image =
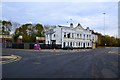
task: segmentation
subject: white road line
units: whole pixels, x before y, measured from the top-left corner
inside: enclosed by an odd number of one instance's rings
[[[10,55],[12,56],[4,56],[0,57],[0,58],[4,58],[5,60],[5,58],[9,60],[1,61],[0,60],[0,64],[5,64],[17,61],[21,59],[22,57],[14,55]]]
[[[119,51],[109,51],[108,53],[120,55],[118,52]]]

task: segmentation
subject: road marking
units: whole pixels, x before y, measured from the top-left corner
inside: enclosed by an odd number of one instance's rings
[[[0,61],[0,64],[5,64],[17,61],[21,59],[22,57],[15,55],[12,55],[8,56],[0,56],[0,59],[7,59],[9,60]]]
[[[109,51],[108,53],[120,55],[120,53],[117,52],[119,51]]]
[[[4,59],[15,58],[17,57],[13,55],[9,56],[0,56],[0,58]]]

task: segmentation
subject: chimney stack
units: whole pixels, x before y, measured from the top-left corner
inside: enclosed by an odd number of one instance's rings
[[[86,29],[89,30],[90,30],[88,26]]]
[[[73,28],[73,23],[70,23],[70,27]]]

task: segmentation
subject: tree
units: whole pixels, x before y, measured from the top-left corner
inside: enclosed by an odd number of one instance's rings
[[[43,30],[43,26],[40,24],[36,24],[36,26],[35,26],[38,31],[36,35],[36,36],[40,37],[44,36],[42,32]]]
[[[22,26],[20,27],[15,30],[14,39],[17,39],[21,34],[23,37],[23,42],[34,42],[37,35],[39,37],[45,36],[42,34],[43,28],[44,27],[40,24],[35,24],[35,25],[27,23],[27,24],[20,25]]]
[[[0,20],[0,34],[2,34],[2,20]]]
[[[114,46],[119,47],[120,47],[120,38],[116,38],[112,36],[107,35],[103,36],[103,35],[99,33],[95,33],[98,37],[98,46],[102,46],[113,47],[111,46],[116,47]],[[105,44],[106,44],[106,45],[105,46]]]
[[[2,23],[2,34],[5,35],[9,35],[11,31],[12,25],[13,24],[9,21],[7,21],[3,20]]]

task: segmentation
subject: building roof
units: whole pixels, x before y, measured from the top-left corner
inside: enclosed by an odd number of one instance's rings
[[[80,23],[78,23],[78,24],[75,28],[84,30],[84,28],[82,27]]]
[[[89,31],[93,33],[94,31],[89,29],[89,27],[88,27],[85,29],[82,27],[80,23],[77,23],[79,24],[75,27],[65,26],[59,25],[55,26],[57,25],[51,26],[50,25],[44,26],[45,31],[50,31],[48,30],[53,29],[57,27],[57,26],[65,29],[75,29],[82,30]]]

